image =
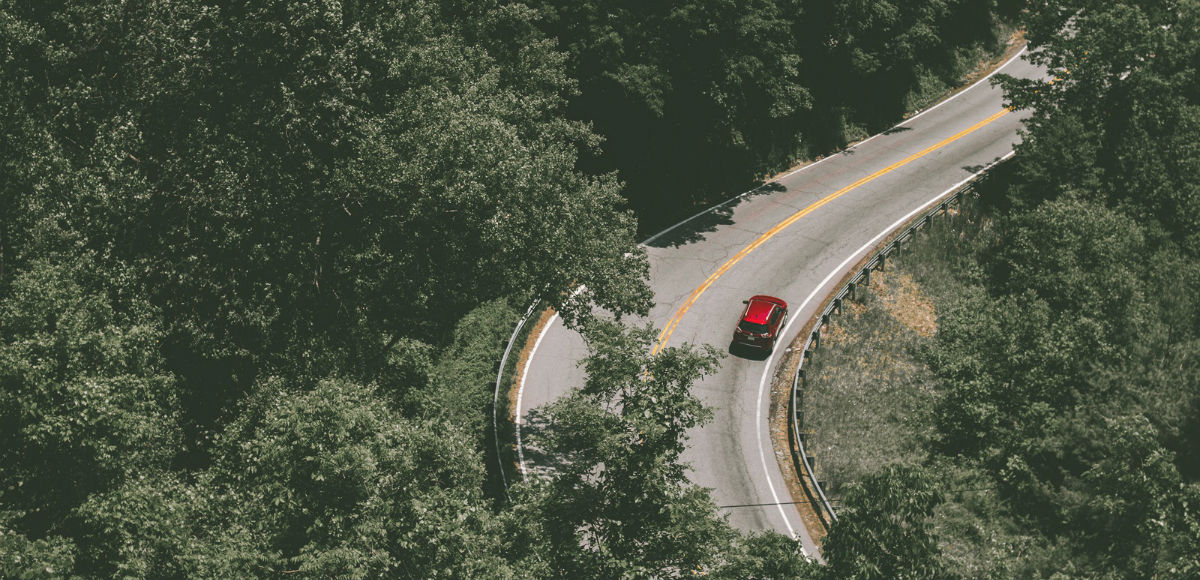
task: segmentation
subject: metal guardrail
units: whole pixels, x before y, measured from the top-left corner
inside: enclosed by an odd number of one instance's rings
[[[835,293],[834,297],[814,320],[815,324],[805,341],[800,361],[793,379],[788,420],[793,441],[792,457],[798,473],[807,474],[821,501],[817,514],[828,527],[830,519],[837,521],[837,515],[816,476],[804,446],[804,441],[797,418],[802,414],[798,393],[805,374],[804,363],[820,345],[821,327],[829,323],[834,314],[841,314],[842,305],[848,296],[854,300],[858,286],[869,286],[871,271],[884,269],[888,256],[899,255],[904,244],[911,240],[917,231],[928,226],[932,218],[939,214],[944,214],[950,205],[958,203],[963,195],[973,192],[975,185],[985,173],[980,173],[941,200],[938,205],[913,221],[874,255]],[[493,399],[493,432],[499,471],[506,495],[509,487],[500,446],[498,423],[498,398],[508,360],[516,339],[541,301],[535,300],[514,328],[498,366]]]
[[[493,411],[493,436],[499,472],[506,495],[509,487],[507,479],[503,456],[501,452],[498,424],[498,399],[509,357],[517,338],[541,301],[534,300],[516,326],[506,344],[504,352],[498,366],[496,379],[494,384]]]
[[[817,478],[809,456],[804,446],[804,439],[801,428],[803,410],[799,398],[800,387],[805,378],[804,362],[820,347],[821,328],[830,323],[834,314],[841,314],[842,306],[847,298],[855,299],[858,286],[869,286],[871,271],[883,270],[889,257],[899,255],[904,244],[911,240],[917,231],[928,226],[932,218],[939,214],[944,214],[951,204],[958,203],[963,195],[973,192],[975,185],[984,174],[980,174],[949,194],[934,208],[914,220],[895,237],[876,253],[840,288],[814,321],[801,352],[801,359],[793,379],[789,415],[793,441],[792,456],[798,474],[807,474],[820,500],[818,515],[827,527],[832,523],[828,520],[837,521],[837,515]]]

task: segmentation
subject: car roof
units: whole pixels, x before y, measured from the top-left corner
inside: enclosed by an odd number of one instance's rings
[[[753,297],[749,300],[743,320],[754,323],[765,324],[774,306],[786,308],[786,303],[779,299],[773,297],[762,295],[758,295]]]

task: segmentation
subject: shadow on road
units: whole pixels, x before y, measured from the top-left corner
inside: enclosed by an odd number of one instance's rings
[[[745,359],[759,361],[766,360],[772,352],[768,350],[755,348],[731,341],[728,348],[728,352],[733,356]]]
[[[715,231],[720,226],[733,224],[732,216],[735,208],[745,201],[757,196],[783,191],[787,188],[777,182],[768,182],[744,194],[727,201],[707,211],[681,223],[647,243],[648,246],[658,248],[677,247],[705,240],[704,234]]]
[[[543,474],[551,473],[558,470],[569,463],[568,459],[559,455],[550,453],[549,449],[557,438],[570,438],[572,434],[559,429],[541,408],[536,408],[528,411],[525,415],[522,425],[522,445],[526,467],[534,473]]]
[[[999,163],[1004,158],[997,156],[987,163],[975,165],[962,166],[965,171],[973,175],[982,171],[992,165]]]

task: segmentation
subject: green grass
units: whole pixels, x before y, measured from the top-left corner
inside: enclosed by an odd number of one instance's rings
[[[930,411],[935,393],[931,387],[933,380],[927,369],[916,360],[916,350],[927,340],[892,316],[884,305],[884,297],[875,292],[860,293],[861,302],[849,305],[845,313],[823,337],[822,347],[810,361],[804,399],[804,428],[812,431],[808,452],[817,456],[817,478],[826,482],[826,490],[835,496],[848,483],[856,481],[890,463],[919,463],[924,459],[923,442],[931,427]],[[875,285],[897,276],[893,273],[883,276],[876,272]]]
[[[930,314],[948,310],[983,277],[977,257],[993,234],[988,221],[980,218],[973,200],[965,200],[963,210],[936,218],[931,227],[917,235],[898,259],[888,261],[887,272],[873,274],[871,284],[824,333],[822,347],[809,362],[804,397],[804,428],[810,431],[809,448],[817,457],[815,469],[836,507],[845,487],[893,463],[925,466],[935,478],[945,500],[937,506],[931,520],[944,563],[955,577],[1028,577],[1038,575],[1026,562],[1048,560],[1043,552],[1051,549],[1021,527],[1021,516],[998,498],[985,471],[969,463],[953,462],[930,453],[929,439],[934,431],[932,412],[941,386],[923,362],[922,352],[935,340]]]
[[[949,308],[970,282],[980,276],[973,250],[991,234],[986,224],[975,218],[970,200],[964,210],[935,218],[931,227],[915,236],[898,260],[889,260],[887,271],[873,273],[871,286],[859,292],[857,302],[850,303],[823,336],[822,347],[809,362],[803,405],[805,430],[811,431],[809,452],[817,456],[817,478],[827,483],[826,491],[837,497],[843,487],[891,463],[914,464],[927,461],[927,442],[933,431],[932,410],[939,393],[939,383],[922,361],[921,351],[930,345],[935,313]]]

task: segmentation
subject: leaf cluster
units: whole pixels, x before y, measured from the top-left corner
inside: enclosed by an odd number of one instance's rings
[[[803,556],[798,542],[774,533],[745,536],[732,529],[712,501],[707,490],[691,483],[681,456],[686,446],[688,430],[708,422],[712,414],[690,390],[693,383],[716,369],[722,355],[712,347],[670,347],[649,355],[655,332],[649,327],[628,329],[613,321],[594,319],[583,329],[592,351],[584,363],[588,372],[588,383],[544,410],[548,417],[544,438],[549,456],[559,459],[538,490],[536,506],[541,510],[540,528],[547,546],[546,559],[551,577],[595,578],[690,577],[698,574],[719,577],[816,577],[816,566]]]
[[[590,171],[617,171],[626,184],[625,196],[639,215],[642,232],[655,232],[691,206],[747,186],[764,175],[780,171],[802,157],[820,155],[894,123],[907,112],[926,106],[973,68],[982,55],[1002,44],[1001,21],[1012,16],[1013,2],[936,0],[902,3],[880,0],[857,2],[778,0],[694,0],[670,3],[535,0],[528,3],[543,16],[538,23],[568,53],[570,73],[579,81],[578,93],[569,98],[569,116],[590,123],[604,140],[603,149],[584,157],[581,164]]]
[[[946,488],[977,487],[985,492],[952,498],[933,512],[949,518],[937,528],[942,548],[930,561],[950,562],[949,573],[1134,577],[1195,575],[1198,478],[1194,452],[1198,371],[1196,235],[1197,157],[1181,135],[1190,132],[1196,103],[1197,9],[1194,3],[1102,2],[1049,2],[1025,15],[1033,60],[1051,70],[1049,79],[1002,79],[1011,103],[1033,110],[1015,161],[985,187],[984,208],[997,222],[975,254],[977,278],[939,314],[939,333],[924,359],[940,380],[940,396],[934,407],[936,436],[929,462]],[[999,549],[1020,555],[1013,563],[987,564]],[[874,551],[860,572],[890,560]]]

